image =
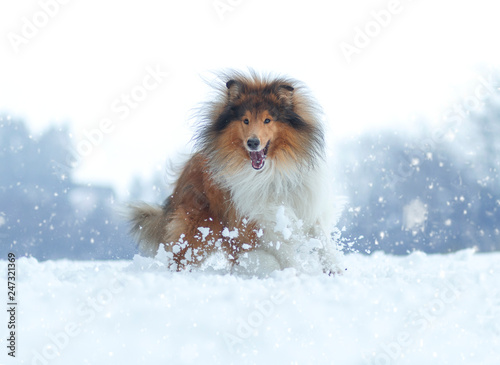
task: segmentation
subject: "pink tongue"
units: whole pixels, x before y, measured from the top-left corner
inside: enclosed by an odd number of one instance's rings
[[[253,168],[257,170],[261,169],[264,165],[265,157],[265,153],[263,148],[261,151],[254,152],[250,152],[250,156],[252,165]]]

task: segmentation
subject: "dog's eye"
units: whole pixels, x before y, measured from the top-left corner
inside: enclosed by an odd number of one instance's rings
[[[247,119],[246,118],[243,122],[245,123],[243,124],[249,124],[249,120]]]
[[[267,124],[271,122],[271,120],[267,118],[267,119],[264,120],[264,124]]]

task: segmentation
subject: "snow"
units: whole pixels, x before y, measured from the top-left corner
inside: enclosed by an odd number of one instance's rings
[[[428,216],[428,209],[426,205],[418,198],[413,200],[408,204],[404,206],[403,211],[403,228],[407,230],[411,230],[415,235],[418,230],[424,231],[425,226]]]
[[[239,234],[238,229],[236,228],[232,231],[228,231],[230,230],[226,227],[225,227],[222,232],[222,236],[229,238],[237,238]]]
[[[203,243],[205,241],[207,236],[208,236],[210,232],[210,228],[206,227],[198,227],[198,231],[200,231],[202,235],[201,239]]]
[[[284,239],[287,240],[291,237],[293,229],[293,228],[290,227],[292,223],[290,219],[287,216],[285,212],[285,208],[284,206],[280,206],[277,211],[276,214],[276,224],[274,228],[274,232],[279,232],[282,234]]]
[[[499,364],[500,355],[500,253],[479,254],[470,249],[451,254],[429,255],[419,252],[404,256],[392,256],[377,252],[371,255],[347,254],[342,261],[346,269],[343,275],[334,276],[299,274],[293,269],[275,272],[263,279],[229,273],[223,268],[207,267],[203,270],[177,273],[167,269],[163,252],[155,259],[136,256],[130,261],[40,261],[23,257],[16,261],[18,300],[17,327],[18,349],[15,361],[5,354],[5,327],[0,340],[1,364],[305,364]],[[6,273],[8,263],[0,260],[0,272]],[[4,310],[3,323],[8,322]]]

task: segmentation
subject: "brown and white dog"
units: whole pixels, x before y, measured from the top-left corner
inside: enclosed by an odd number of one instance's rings
[[[183,168],[173,191],[162,206],[152,206],[142,203],[131,206],[132,231],[138,240],[141,252],[154,256],[162,243],[172,259],[174,269],[179,270],[199,265],[212,253],[222,250],[235,268],[245,267],[250,271],[282,269],[290,267],[300,268],[301,264],[297,258],[298,247],[306,240],[313,239],[317,242],[316,253],[323,271],[330,273],[337,271],[336,262],[337,249],[330,236],[331,222],[325,167],[324,134],[318,115],[318,109],[303,85],[293,79],[261,77],[252,72],[248,75],[232,72],[221,77],[223,82],[217,89],[217,97],[202,108],[202,122],[196,136],[197,150]]]

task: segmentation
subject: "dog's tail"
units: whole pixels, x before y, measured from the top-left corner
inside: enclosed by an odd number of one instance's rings
[[[139,248],[142,254],[149,256],[155,256],[159,248],[159,244],[163,242],[166,234],[166,224],[167,226],[166,211],[160,206],[152,206],[145,203],[136,203],[128,205],[127,213],[127,217],[131,224],[130,232],[135,237],[139,244]]]

